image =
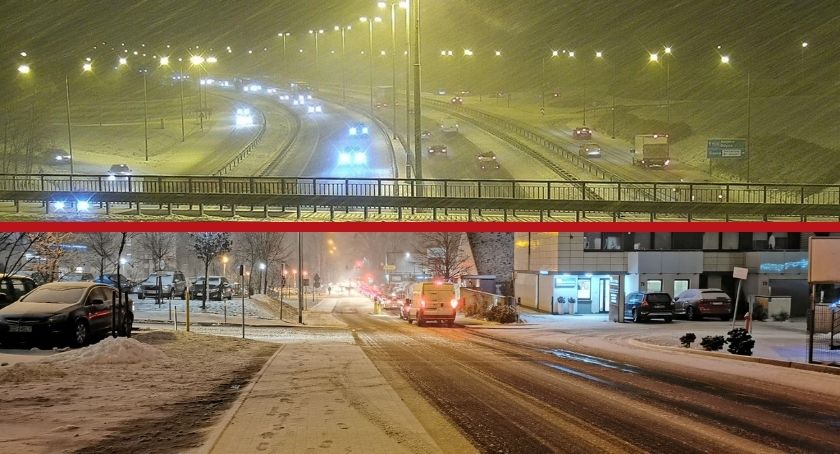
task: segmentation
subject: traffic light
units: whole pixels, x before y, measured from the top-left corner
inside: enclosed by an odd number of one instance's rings
[[[313,284],[314,288],[319,288],[320,286],[320,278],[319,274],[316,273],[313,278],[314,282]]]
[[[287,280],[286,276],[282,276],[281,281],[281,287],[283,287],[287,286]]]

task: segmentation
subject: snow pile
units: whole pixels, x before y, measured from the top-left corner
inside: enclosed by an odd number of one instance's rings
[[[79,349],[57,354],[46,360],[48,362],[82,364],[143,364],[164,361],[168,359],[165,353],[157,348],[130,338],[120,337],[114,338],[108,337],[93,345]]]
[[[53,378],[58,378],[66,376],[65,372],[54,366],[49,364],[29,363],[20,363],[7,367],[0,368],[0,383],[8,384],[11,383],[22,383],[40,380],[47,380]]]

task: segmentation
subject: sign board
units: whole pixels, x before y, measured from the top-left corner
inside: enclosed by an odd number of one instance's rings
[[[554,288],[577,288],[577,280],[576,276],[569,276],[561,275],[556,277],[555,275]]]
[[[302,280],[302,284],[304,287],[308,287],[310,284],[309,278],[303,278]]]
[[[733,277],[736,279],[746,280],[748,275],[748,268],[734,267],[733,272]]]
[[[383,266],[383,270],[387,272],[395,271],[396,270],[396,266],[394,265],[392,265],[388,264],[390,265],[385,265]]]
[[[830,284],[840,282],[840,237],[809,237],[808,256],[808,282],[811,284]]]
[[[742,158],[747,156],[747,144],[746,139],[708,139],[707,144],[707,158]]]

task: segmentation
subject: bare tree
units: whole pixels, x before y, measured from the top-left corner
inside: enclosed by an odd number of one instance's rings
[[[428,232],[419,234],[415,255],[418,264],[428,271],[433,277],[451,281],[467,273],[471,267],[468,255],[464,249],[465,245],[464,234],[459,232]]]
[[[36,255],[32,253],[32,246],[43,238],[45,234],[41,233],[4,232],[0,234],[0,251],[2,262],[0,262],[0,273],[10,274],[14,274],[36,260]]]
[[[147,232],[139,235],[137,240],[139,247],[148,254],[149,258],[153,260],[153,267],[155,271],[161,271],[164,267],[163,262],[166,257],[172,254],[175,244],[175,234],[166,232]]]
[[[229,233],[224,232],[218,233],[197,233],[191,234],[193,242],[193,247],[197,257],[203,261],[204,265],[204,287],[202,303],[202,309],[206,309],[206,303],[209,293],[208,289],[209,283],[209,271],[210,263],[218,256],[230,251],[231,245],[231,237]]]
[[[249,269],[248,280],[247,287],[251,289],[255,269],[259,263],[265,263],[268,270],[276,266],[287,260],[289,252],[289,248],[285,240],[285,233],[275,232],[250,232],[237,235],[235,243],[235,255],[238,260]]]
[[[98,260],[98,267],[100,280],[104,276],[106,268],[112,268],[118,264],[119,254],[118,248],[122,237],[118,234],[109,232],[93,232],[83,234],[82,238],[91,254],[95,256]]]
[[[39,257],[36,267],[36,270],[43,274],[48,282],[52,282],[58,278],[58,271],[61,260],[69,253],[62,245],[72,238],[72,234],[64,232],[47,232],[45,233],[36,233],[30,234],[38,236],[38,241],[32,242],[32,249]]]

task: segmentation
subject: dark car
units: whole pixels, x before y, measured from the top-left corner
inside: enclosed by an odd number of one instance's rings
[[[132,174],[132,170],[128,166],[127,164],[113,164],[110,168],[108,172],[108,176],[128,176]]]
[[[588,143],[580,145],[579,150],[579,154],[581,157],[596,158],[600,158],[602,155],[602,150],[599,144],[592,143]]]
[[[674,301],[668,293],[660,292],[633,292],[628,295],[625,304],[625,318],[630,318],[636,323],[656,318],[660,318],[669,323],[672,322],[674,313]]]
[[[37,286],[36,282],[32,279],[24,276],[14,275],[8,275],[0,274],[0,309],[11,304],[30,291]]]
[[[719,318],[722,320],[727,320],[731,317],[732,311],[732,301],[730,297],[720,289],[687,289],[674,298],[675,314],[682,315],[691,320],[700,320],[707,316]]]
[[[150,274],[150,276],[138,286],[138,299],[143,299],[148,296],[151,297],[158,297],[171,299],[175,297],[183,299],[187,289],[187,282],[182,272],[178,271],[158,271],[160,272]]]
[[[50,163],[58,164],[63,165],[69,165],[71,161],[72,157],[66,150],[55,148],[46,151],[46,157]]]
[[[210,276],[208,282],[208,296],[210,300],[221,300],[226,299],[231,300],[233,296],[234,290],[227,278],[219,276]],[[197,279],[193,285],[191,290],[191,294],[195,299],[203,298],[204,294],[205,278],[202,276]]]
[[[94,282],[96,278],[92,273],[76,272],[72,272],[70,273],[66,273],[60,277],[59,281],[64,282]]]
[[[456,97],[451,98],[451,104],[458,105],[462,105],[463,103],[463,98],[459,96],[454,96]]]
[[[448,150],[446,146],[447,145],[437,144],[435,145],[431,145],[428,150],[429,154],[447,154]]]
[[[495,153],[491,151],[487,151],[476,155],[477,160],[479,167],[483,170],[495,169],[499,169],[500,165]]]
[[[572,135],[574,139],[585,140],[590,140],[592,137],[592,132],[590,128],[586,127],[579,127],[574,130]]]
[[[121,336],[130,336],[133,322],[133,312],[127,304],[120,303],[118,290],[112,287],[92,282],[52,282],[36,288],[14,303],[0,310],[0,343],[7,345],[19,343],[35,343],[40,344],[69,343],[75,346],[83,346],[91,341],[109,335],[113,325]]]
[[[135,283],[132,282],[123,275],[119,275],[119,280],[120,284],[117,285],[117,273],[112,273],[110,274],[105,274],[95,279],[95,283],[96,282],[115,287],[126,293],[131,293]]]
[[[429,130],[422,130],[420,136],[424,139],[430,138],[432,136],[432,132]]]

